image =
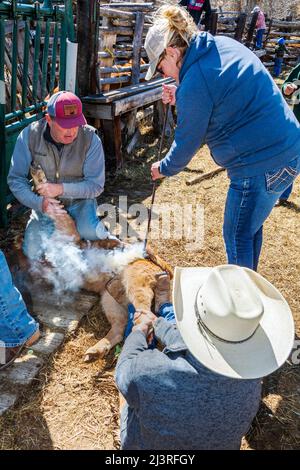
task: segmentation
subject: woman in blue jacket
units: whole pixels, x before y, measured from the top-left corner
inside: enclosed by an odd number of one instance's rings
[[[164,86],[163,101],[177,105],[177,126],[173,144],[164,159],[151,165],[152,180],[177,174],[184,169],[203,143],[207,144],[216,163],[227,170],[230,182],[225,209],[223,230],[228,262],[257,270],[263,235],[263,224],[279,197],[300,172],[300,126],[281,95],[280,91],[261,62],[250,50],[231,38],[219,36],[214,37],[206,32],[199,33],[191,18],[183,8],[178,6],[164,6],[158,12],[146,38],[145,47],[150,63],[146,79],[150,79],[156,71],[176,80],[178,86]]]

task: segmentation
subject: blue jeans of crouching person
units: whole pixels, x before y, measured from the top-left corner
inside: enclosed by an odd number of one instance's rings
[[[258,176],[247,178],[232,178],[230,182],[225,208],[223,231],[228,263],[250,268],[250,269],[257,270],[258,263],[262,245],[263,237],[263,224],[269,215],[276,202],[292,183],[300,172],[300,156],[291,160],[286,167],[273,170]]]
[[[25,304],[20,293],[13,283],[10,271],[3,253],[0,249],[0,334],[0,345],[8,348],[20,346],[33,336],[39,328],[38,324],[28,312]]]
[[[97,216],[97,204],[95,199],[86,199],[84,200],[78,200],[71,204],[65,207],[66,210],[76,223],[76,227],[81,238],[87,240],[105,239],[111,237],[104,225]],[[47,215],[40,212],[33,211],[27,225],[24,236],[24,240],[23,249],[26,256],[32,260],[38,260],[43,254],[44,248],[44,236],[47,240],[52,235],[55,229],[53,220]]]

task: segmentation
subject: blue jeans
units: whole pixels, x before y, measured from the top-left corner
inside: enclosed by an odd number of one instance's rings
[[[28,339],[32,337],[39,328],[38,324],[31,316],[28,312],[25,304],[20,293],[13,283],[10,271],[3,252],[0,250],[0,323],[0,343],[4,342],[6,347],[16,347],[25,343]]]
[[[269,215],[276,202],[281,195],[293,182],[300,171],[300,156],[292,161],[284,168],[278,170],[270,171],[258,176],[246,178],[232,178],[229,187],[225,208],[223,231],[228,263],[243,266],[257,271],[257,269],[263,238],[263,224]]]
[[[256,47],[259,49],[261,49],[263,45],[262,43],[263,41],[263,35],[265,31],[265,29],[258,29],[256,33]]]
[[[99,219],[96,213],[97,204],[95,199],[87,199],[76,202],[65,208],[72,218],[75,220],[76,226],[81,238],[87,240],[94,240],[108,238],[110,234],[106,229],[104,225]],[[44,251],[43,246],[43,238],[45,235],[48,239],[53,233],[55,229],[53,220],[44,213],[33,211],[27,225],[24,236],[23,250],[26,256],[32,260],[36,260],[42,257]]]
[[[275,77],[279,77],[282,68],[283,58],[279,57],[275,57],[274,70],[274,75]]]
[[[160,306],[158,316],[164,318],[170,323],[176,324],[175,315],[174,311],[173,304],[168,302],[168,303],[163,304]]]
[[[292,184],[281,194],[280,199],[284,200],[288,200],[289,197],[292,192],[293,186],[293,184]]]

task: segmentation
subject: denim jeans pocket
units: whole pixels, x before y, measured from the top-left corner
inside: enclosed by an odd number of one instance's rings
[[[265,174],[266,178],[266,182],[267,192],[272,193],[276,193],[280,194],[287,188],[292,184],[298,173],[297,168],[297,158],[290,165],[280,169],[272,172],[268,172]]]

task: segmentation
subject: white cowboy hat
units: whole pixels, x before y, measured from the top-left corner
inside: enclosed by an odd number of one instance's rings
[[[278,369],[287,359],[293,347],[294,335],[294,324],[291,311],[286,301],[277,289],[259,274],[247,268],[231,265],[226,265],[213,268],[176,268],[174,277],[173,302],[177,325],[183,339],[191,353],[205,366],[213,371],[225,376],[242,379],[251,379],[263,377]]]

